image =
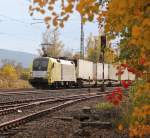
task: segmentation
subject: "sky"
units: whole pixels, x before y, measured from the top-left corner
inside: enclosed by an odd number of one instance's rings
[[[0,0],[0,49],[4,49],[13,50],[31,53],[36,54],[38,54],[38,50],[40,46],[42,39],[42,34],[46,31],[46,27],[44,23],[32,24],[36,22],[37,21],[33,20],[34,16],[32,17],[30,16],[28,12],[29,0]],[[71,19],[66,23],[64,28],[63,29],[59,29],[60,35],[60,39],[63,43],[65,47],[65,49],[68,49],[74,52],[78,52],[80,49],[80,17],[78,13],[74,13],[71,17]],[[86,44],[86,40],[90,34],[91,32],[94,36],[98,35],[98,30],[97,23],[86,23],[84,26],[84,36],[85,42]]]

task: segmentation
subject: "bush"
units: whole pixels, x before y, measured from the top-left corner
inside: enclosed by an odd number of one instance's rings
[[[24,80],[29,80],[30,76],[30,71],[28,70],[23,70],[21,73],[20,78]]]
[[[97,103],[96,106],[97,109],[112,109],[114,107],[113,104],[106,102],[102,102],[104,103]]]
[[[27,80],[29,79],[29,71],[27,69],[23,69],[23,68],[19,70],[17,68],[16,69],[14,65],[9,64],[5,64],[0,70],[0,88],[31,88],[31,87],[28,82]]]

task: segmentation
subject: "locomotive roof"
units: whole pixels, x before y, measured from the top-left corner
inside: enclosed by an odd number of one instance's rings
[[[59,59],[51,58],[50,59],[51,61],[63,64],[71,65],[74,64],[72,61]]]
[[[36,59],[42,59],[40,58],[45,59],[43,58],[48,59],[49,59],[54,62],[57,63],[69,65],[71,65],[75,63],[72,61],[60,59],[58,59],[50,57],[41,57]]]

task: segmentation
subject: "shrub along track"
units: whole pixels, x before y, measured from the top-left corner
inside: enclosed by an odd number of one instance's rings
[[[109,91],[110,92],[101,93],[97,95],[96,93],[81,95],[83,96],[76,95],[64,98],[58,99],[57,100],[63,100],[64,103],[57,103],[57,105],[51,107],[43,110],[38,111],[35,113],[29,114],[15,119],[10,121],[5,122],[1,124],[0,125],[0,130],[1,134],[2,134],[9,130],[13,128],[19,127],[19,126],[29,122],[46,115],[49,114],[51,114],[62,109],[73,105],[83,101],[89,100],[95,98],[102,97],[107,95],[111,92]],[[56,102],[56,100],[53,100],[54,101]]]

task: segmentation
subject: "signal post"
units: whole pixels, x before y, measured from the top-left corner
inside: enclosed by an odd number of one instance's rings
[[[104,58],[105,54],[106,40],[106,35],[102,35],[101,38],[101,50],[100,54],[101,52],[100,57],[100,61],[102,64],[103,69],[102,70],[102,79],[101,92],[104,92],[105,91],[105,87],[104,82],[105,82],[104,77],[105,73],[104,75],[104,68],[105,70],[104,65]]]

